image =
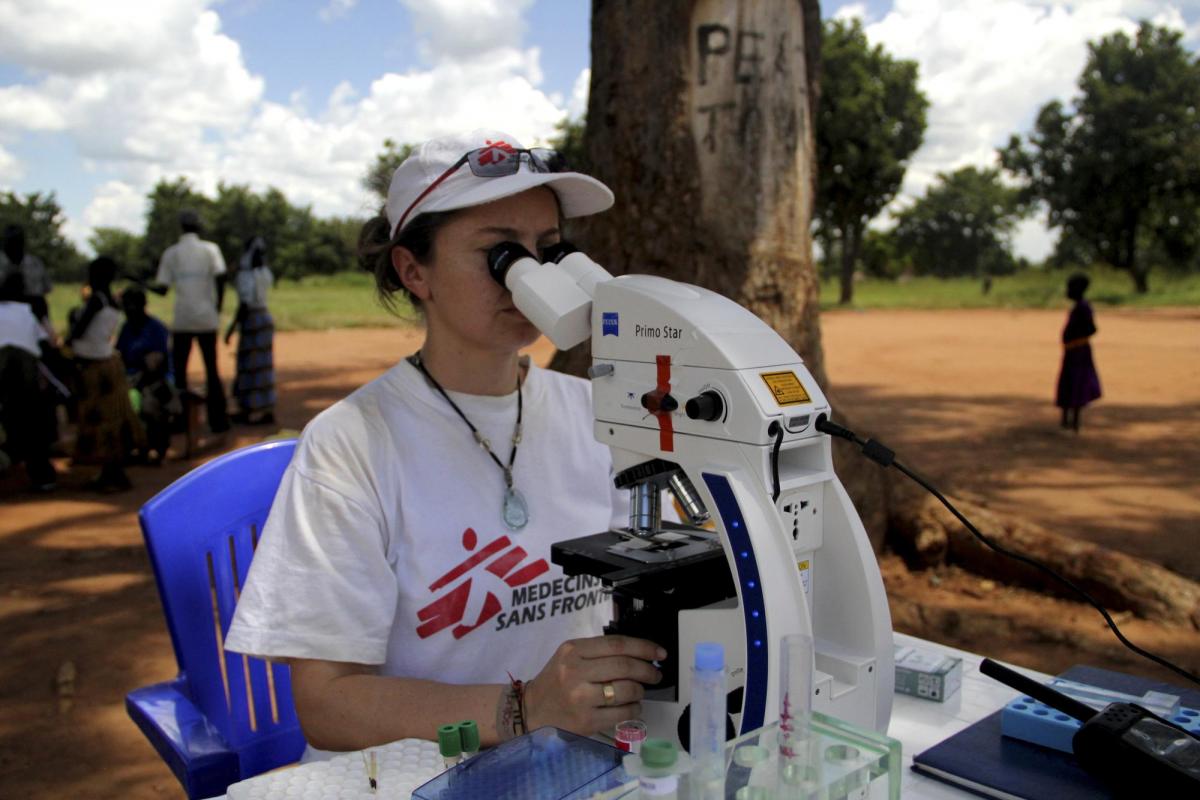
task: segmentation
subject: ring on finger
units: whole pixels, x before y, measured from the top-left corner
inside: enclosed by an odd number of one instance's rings
[[[602,689],[605,706],[610,706],[614,704],[616,696],[615,686],[610,682],[602,684]]]

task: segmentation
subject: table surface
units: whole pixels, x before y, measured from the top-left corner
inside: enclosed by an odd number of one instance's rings
[[[959,800],[975,796],[969,793],[912,771],[911,767],[914,756],[1006,705],[1018,692],[983,675],[979,670],[982,656],[900,633],[894,633],[896,645],[913,646],[957,656],[963,660],[962,687],[953,696],[940,703],[900,694],[895,695],[888,735],[900,741],[903,749],[902,797],[932,800]],[[1036,680],[1045,681],[1052,676],[1009,664],[1018,671]],[[224,796],[211,800],[226,800]]]
[[[927,798],[931,800],[958,800],[975,795],[912,771],[913,757],[1002,707],[1020,693],[982,674],[979,669],[982,656],[896,632],[894,638],[896,644],[934,650],[963,658],[962,687],[955,695],[940,703],[900,694],[895,695],[888,735],[901,741],[904,766],[902,781],[902,798]],[[1049,675],[1009,664],[1014,670],[1041,682],[1049,680]]]

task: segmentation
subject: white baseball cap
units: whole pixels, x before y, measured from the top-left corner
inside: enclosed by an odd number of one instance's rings
[[[416,148],[393,173],[385,208],[392,238],[421,213],[453,210],[479,205],[517,194],[533,187],[546,185],[555,192],[565,218],[585,216],[605,210],[613,205],[614,195],[602,182],[581,173],[536,171],[529,154],[515,138],[501,131],[481,130],[429,140]],[[495,177],[481,177],[474,174],[471,164],[461,160],[471,151],[482,151],[477,161],[493,164],[518,158],[516,172]],[[458,168],[446,175],[458,163]]]

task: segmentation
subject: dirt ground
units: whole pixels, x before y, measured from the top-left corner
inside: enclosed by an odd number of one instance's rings
[[[1105,397],[1084,413],[1082,434],[1061,433],[1051,401],[1059,354],[1056,341],[1065,313],[1036,311],[837,312],[824,315],[822,324],[835,413],[896,449],[900,457],[955,493],[1074,536],[1154,560],[1197,580],[1200,571],[1200,310],[1108,311],[1101,309],[1095,351]],[[84,491],[87,471],[68,471],[57,494],[30,496],[18,477],[0,479],[0,636],[5,643],[0,682],[0,798],[176,798],[184,796],[173,776],[125,715],[122,696],[132,688],[171,677],[177,670],[136,519],[137,507],[204,458],[130,470],[136,488],[128,494],[100,497]],[[899,628],[1052,672],[1079,661],[1149,672],[1119,653],[1092,612],[1074,604],[1042,597],[951,568],[910,573],[895,556],[881,562]],[[279,427],[297,431],[316,413],[416,348],[416,334],[395,329],[288,333],[277,337],[280,390]],[[1121,624],[1135,641],[1198,666],[1200,636],[1126,618]],[[1072,620],[1072,635],[1039,637],[1038,620],[1049,614]],[[271,431],[241,427],[228,446],[248,445]],[[221,366],[227,379],[233,374],[230,352]],[[550,354],[543,344],[534,353],[542,360]]]

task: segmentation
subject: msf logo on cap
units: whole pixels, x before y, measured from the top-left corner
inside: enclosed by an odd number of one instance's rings
[[[602,312],[602,336],[619,336],[619,317],[618,312]]]

